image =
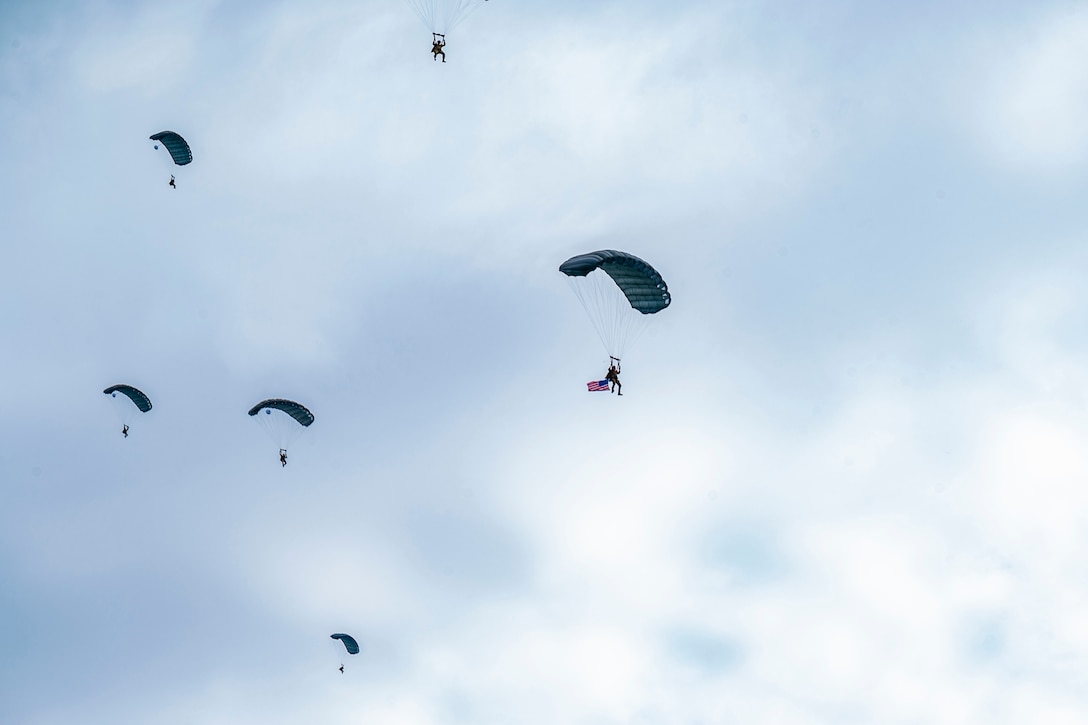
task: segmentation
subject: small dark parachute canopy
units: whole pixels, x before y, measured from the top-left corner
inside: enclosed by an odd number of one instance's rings
[[[140,411],[146,413],[152,408],[152,404],[148,396],[138,389],[129,385],[121,384],[106,388],[103,393],[115,398],[118,392],[127,396]]]
[[[266,432],[279,449],[286,450],[300,432],[309,427],[314,421],[314,415],[303,405],[294,401],[282,399],[269,399],[261,402],[251,408],[248,413]]]
[[[581,302],[610,356],[621,358],[627,348],[645,328],[649,316],[657,314],[671,304],[671,296],[661,274],[644,260],[625,252],[613,250],[600,250],[569,258],[558,269],[567,276],[573,290]]]
[[[260,402],[248,411],[248,416],[256,416],[261,410],[267,410],[270,414],[272,410],[279,410],[284,412],[304,427],[308,427],[313,423],[315,419],[312,413],[304,406],[299,403],[293,401],[282,399],[270,399]]]
[[[341,633],[336,633],[329,636],[333,639],[340,640],[349,654],[354,655],[358,654],[360,651],[359,645],[353,637],[347,634]]]
[[[192,162],[193,156],[190,147],[183,137],[172,131],[164,131],[149,136],[152,141],[159,141],[166,147],[176,165],[183,166]]]

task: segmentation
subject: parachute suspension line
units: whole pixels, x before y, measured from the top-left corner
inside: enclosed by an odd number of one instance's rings
[[[341,641],[334,638],[328,638],[328,644],[329,650],[332,660],[340,666],[344,666],[346,662],[348,655]]]
[[[486,0],[406,0],[427,27],[435,33],[443,36],[458,25],[482,4]]]
[[[608,354],[613,357],[622,358],[628,346],[634,343],[648,325],[648,316],[633,309],[624,294],[604,271],[597,269],[582,277],[567,277],[572,289],[582,304]]]
[[[454,9],[450,14],[450,19],[447,31],[454,28],[481,6],[480,0],[458,0]]]
[[[589,282],[583,279],[569,276],[567,281],[582,305],[604,347],[608,350],[609,346],[599,312],[600,302],[593,296],[589,294],[590,288]]]
[[[110,396],[110,402],[119,422],[124,426],[132,423],[137,410],[125,396],[115,391]]]
[[[256,416],[258,422],[265,431],[281,450],[288,450],[302,428],[295,420],[282,411],[265,408],[258,412]]]

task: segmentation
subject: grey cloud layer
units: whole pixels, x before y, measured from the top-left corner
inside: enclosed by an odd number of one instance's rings
[[[1085,644],[1078,624],[1085,591],[1068,573],[1083,569],[1084,377],[1084,177],[1076,106],[1048,102],[1080,89],[1081,16],[1055,8],[924,6],[801,5],[491,4],[463,26],[437,69],[410,8],[394,3],[261,6],[136,4],[0,10],[0,249],[0,551],[0,605],[8,636],[0,661],[0,720],[25,723],[384,722],[1006,722],[1083,720]],[[655,263],[676,298],[625,363],[625,398],[585,394],[605,355],[556,268],[565,257],[599,247],[625,248]],[[318,417],[281,470],[273,447],[244,411],[270,395],[303,399]],[[120,381],[138,384],[157,404],[124,441],[101,388]],[[145,138],[167,127],[186,134],[197,158],[176,171]],[[351,631],[365,648],[341,677],[331,631]],[[1041,38],[998,53],[1026,26]]]

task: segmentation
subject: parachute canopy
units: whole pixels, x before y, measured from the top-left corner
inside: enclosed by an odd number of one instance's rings
[[[661,276],[652,266],[639,258],[627,253],[613,250],[602,250],[572,257],[562,264],[559,270],[570,277],[585,277],[594,271],[600,269],[610,276],[628,300],[631,307],[643,314],[654,314],[667,307],[671,301],[671,297]]]
[[[629,253],[613,250],[600,250],[569,258],[558,269],[567,276],[573,290],[583,305],[609,355],[620,359],[626,348],[644,329],[649,315],[653,315],[668,307],[671,302],[671,296],[661,275],[647,262]]]
[[[121,384],[106,388],[103,393],[116,398],[117,394],[120,393],[128,397],[137,408],[142,412],[146,413],[152,408],[152,404],[148,396],[138,389],[129,385]]]
[[[470,14],[483,4],[487,0],[406,0],[431,32],[444,35],[455,27]]]
[[[192,162],[193,158],[191,150],[184,138],[175,132],[171,131],[164,131],[151,135],[150,139],[154,141],[161,141],[171,155],[175,164],[181,166],[186,165]]]
[[[354,655],[358,654],[360,651],[359,645],[353,637],[347,634],[337,633],[329,636],[333,639],[340,640],[349,654]]]
[[[265,410],[269,413],[273,410],[279,410],[284,412],[304,427],[310,426],[314,421],[314,416],[307,408],[299,403],[293,401],[282,399],[269,399],[261,402],[256,405],[248,411],[248,416],[256,416],[260,411]]]

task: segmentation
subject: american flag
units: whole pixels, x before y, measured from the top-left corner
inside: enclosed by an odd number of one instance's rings
[[[609,391],[609,381],[607,380],[593,381],[587,383],[588,391],[592,392],[597,391]]]

